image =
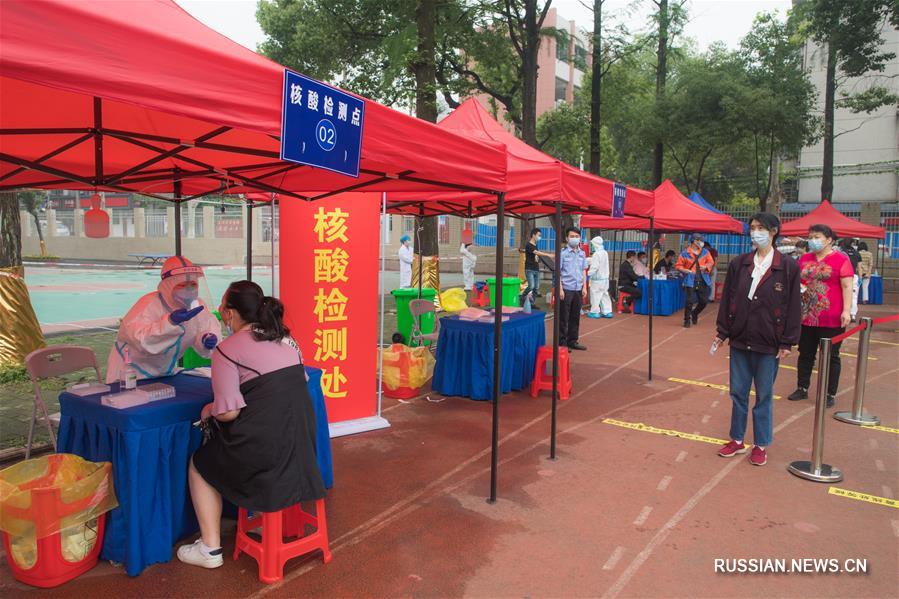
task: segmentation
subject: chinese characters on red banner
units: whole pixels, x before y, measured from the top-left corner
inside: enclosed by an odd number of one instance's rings
[[[321,383],[326,402],[329,422],[333,423],[369,417],[376,413],[379,220],[380,194],[348,193],[311,203],[288,200],[281,203],[280,268],[280,294],[285,306],[285,316],[294,337],[300,345],[306,365],[322,369]]]
[[[346,398],[346,386],[348,381],[339,364],[330,364],[347,360],[347,318],[346,311],[348,298],[340,288],[351,283],[345,274],[350,256],[346,249],[349,239],[348,214],[339,208],[328,210],[319,206],[314,216],[314,233],[317,244],[326,246],[314,248],[314,273],[313,277],[315,300],[313,312],[316,320],[314,339],[315,350],[314,361],[323,365],[322,386],[324,395],[329,398]]]

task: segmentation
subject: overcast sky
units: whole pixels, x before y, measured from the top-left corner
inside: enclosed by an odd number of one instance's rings
[[[704,49],[716,41],[724,41],[731,49],[737,46],[741,37],[747,33],[756,14],[763,11],[776,12],[784,16],[791,5],[791,0],[688,0],[690,20],[685,33],[696,41],[700,49]],[[175,0],[184,8],[205,24],[243,45],[255,50],[258,43],[264,40],[264,35],[255,18],[256,0]],[[645,30],[648,26],[648,17],[653,6],[651,0],[606,0],[603,19],[611,25],[623,22],[633,31]],[[563,18],[576,21],[578,28],[592,30],[592,12],[583,5],[593,5],[591,0],[555,0],[553,4]]]

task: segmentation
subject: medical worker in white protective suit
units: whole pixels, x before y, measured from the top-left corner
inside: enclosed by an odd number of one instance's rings
[[[181,256],[174,256],[166,259],[161,272],[161,280],[155,292],[148,293],[139,299],[124,317],[109,355],[106,379],[107,383],[119,381],[125,366],[125,355],[129,358],[140,379],[168,376],[176,371],[178,362],[188,347],[193,347],[202,357],[209,358],[221,335],[221,325],[209,308],[199,297],[199,284],[204,281],[203,270]]]
[[[399,264],[400,268],[400,288],[406,288],[411,287],[412,275],[412,267],[414,254],[411,245],[411,239],[409,235],[404,235],[400,238],[401,245],[398,251]]]
[[[588,317],[593,318],[612,318],[612,304],[609,292],[609,263],[608,254],[603,246],[603,240],[599,235],[591,239],[592,250],[588,270],[591,305]]]
[[[460,252],[462,259],[463,287],[465,291],[471,291],[474,285],[475,279],[475,267],[477,260],[477,256],[468,249],[472,244],[461,243]]]

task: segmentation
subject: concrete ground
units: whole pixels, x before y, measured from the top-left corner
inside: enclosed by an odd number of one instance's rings
[[[810,457],[813,401],[788,402],[785,398],[795,386],[795,354],[783,362],[775,389],[775,438],[765,467],[752,467],[745,458],[720,459],[715,441],[728,436],[730,409],[727,349],[708,356],[717,305],[711,305],[697,328],[683,329],[677,316],[655,319],[654,378],[646,381],[646,316],[582,321],[582,341],[590,350],[572,355],[573,397],[558,408],[558,460],[549,461],[550,400],[546,393],[534,400],[524,393],[507,394],[501,401],[499,502],[488,505],[491,404],[433,394],[407,402],[387,400],[384,411],[391,429],[332,440],[336,484],[327,501],[333,562],[325,566],[317,556],[289,561],[282,583],[267,586],[258,582],[256,562],[244,555],[211,572],[172,562],[152,567],[134,579],[105,562],[80,578],[52,591],[34,590],[12,581],[7,568],[0,568],[0,594],[9,597],[263,597],[382,597],[386,596],[473,597],[894,597],[899,595],[899,476],[899,404],[899,336],[895,321],[875,330],[868,370],[866,408],[881,418],[884,429],[861,428],[826,419],[825,461],[843,470],[846,480],[834,486],[808,482],[786,472],[788,462]],[[785,559],[787,569],[802,558],[835,559],[840,573],[715,573],[715,559]],[[837,409],[848,409],[853,391],[857,342],[846,341]],[[862,314],[880,316],[896,312],[896,306],[862,307]],[[233,551],[233,522],[226,522],[225,556]],[[847,572],[856,560],[867,560],[865,574]],[[631,428],[636,422],[662,429],[661,433]],[[674,431],[703,437],[679,438]]]

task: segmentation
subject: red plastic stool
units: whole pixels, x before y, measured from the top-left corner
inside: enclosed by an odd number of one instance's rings
[[[538,351],[534,376],[531,384],[530,395],[536,398],[541,390],[547,390],[552,391],[552,364],[553,348],[549,346],[542,346]],[[569,348],[559,347],[559,380],[558,384],[559,396],[561,400],[569,399],[572,389],[572,384],[570,376]]]
[[[490,301],[490,295],[489,286],[485,284],[481,285],[480,283],[474,286],[472,290],[472,305],[476,305],[482,307],[489,305]]]
[[[619,296],[617,306],[618,313],[621,314],[625,312],[623,310],[624,306],[624,302],[625,298],[630,298],[631,296],[630,294],[619,290]],[[633,310],[632,305],[630,310]]]
[[[58,521],[64,517],[84,510],[97,500],[93,494],[69,503],[63,501],[60,488],[38,488],[47,480],[52,480],[56,475],[65,454],[49,455],[49,466],[47,475],[28,483],[27,487],[32,489],[30,506],[23,507],[7,505],[3,507],[5,517],[34,522],[36,541],[36,562],[29,568],[19,566],[12,552],[10,537],[5,531],[2,535],[8,564],[16,580],[34,586],[44,588],[56,587],[85,573],[96,565],[103,543],[105,528],[105,514],[101,514],[97,519],[96,539],[92,548],[82,560],[71,562],[63,556],[60,532],[51,533],[47,525],[42,522]],[[105,463],[104,467],[111,481],[111,463]]]
[[[235,561],[242,551],[257,560],[259,568],[258,578],[264,583],[273,583],[283,579],[283,565],[290,559],[317,550],[322,550],[324,563],[329,563],[332,557],[329,547],[324,500],[319,498],[315,503],[315,515],[308,513],[298,504],[277,512],[256,513],[250,518],[245,508],[239,507],[237,532],[234,555]],[[261,541],[248,537],[248,532],[259,527],[261,521],[262,528]],[[315,528],[315,532],[305,535],[305,529],[307,524]],[[284,537],[295,537],[295,540],[284,542]]]

